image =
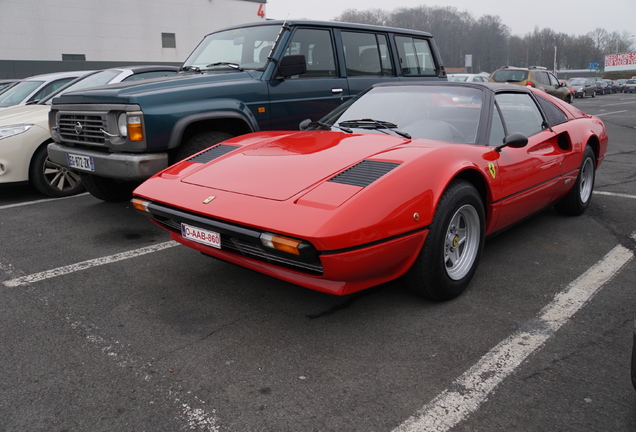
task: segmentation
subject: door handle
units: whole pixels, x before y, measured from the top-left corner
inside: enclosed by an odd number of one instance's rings
[[[334,94],[338,94],[343,92],[343,89],[341,88],[334,88],[330,91]]]

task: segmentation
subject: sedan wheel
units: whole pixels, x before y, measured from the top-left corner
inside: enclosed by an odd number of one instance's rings
[[[47,150],[47,146],[43,145],[35,153],[32,160],[29,172],[29,180],[32,185],[42,193],[48,196],[55,197],[61,197],[73,195],[82,192],[84,188],[81,181],[80,175],[76,172],[53,162],[48,157]]]
[[[467,288],[475,273],[484,242],[485,213],[482,198],[473,185],[463,180],[455,180],[449,186],[440,199],[424,245],[417,259],[405,277],[405,281],[409,289],[431,300],[439,301],[451,299],[459,295]]]

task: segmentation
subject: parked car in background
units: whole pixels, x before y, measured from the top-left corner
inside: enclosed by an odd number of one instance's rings
[[[594,82],[586,78],[572,78],[568,80],[569,84],[574,90],[574,96],[577,98],[583,98],[587,96],[595,97],[596,93],[596,87]]]
[[[573,96],[569,89],[563,84],[561,84],[554,74],[550,73],[545,67],[536,66],[532,66],[528,68],[522,68],[511,66],[506,66],[493,72],[490,78],[489,82],[509,83],[518,85],[535,87],[543,91],[569,103],[573,101]]]
[[[29,103],[34,103],[46,97],[78,77],[83,76],[94,71],[72,71],[68,72],[63,72],[38,75],[23,79],[6,91],[0,94],[0,110],[4,109],[11,106],[28,104]]]
[[[636,79],[628,79],[623,87],[623,92],[626,93],[631,93],[636,92]]]
[[[616,92],[613,81],[608,79],[607,79],[602,80],[602,81],[604,88],[605,94],[611,94]]]
[[[602,81],[603,80],[596,80],[594,81],[595,89],[595,93],[598,95],[604,95],[606,92],[605,86]]]
[[[618,86],[618,90],[619,92],[623,92],[625,83],[627,82],[627,79],[619,79],[617,80],[616,81]]]
[[[573,216],[582,214],[591,203],[596,169],[605,157],[608,139],[603,122],[540,90],[505,84],[420,81],[378,85],[315,122],[305,121],[306,130],[260,132],[222,142],[185,159],[150,178],[134,191],[133,207],[169,233],[172,239],[200,252],[308,288],[336,295],[346,295],[402,277],[404,285],[418,295],[437,301],[449,300],[464,292],[476,272],[485,237],[553,204],[558,212]]]
[[[52,141],[48,125],[48,116],[52,99],[66,92],[91,87],[136,80],[163,77],[176,74],[178,68],[174,66],[129,66],[131,67],[114,68],[90,73],[78,78],[63,88],[34,104],[10,107],[0,112],[0,183],[14,183],[29,182],[43,194],[54,197],[59,197],[75,194],[83,190],[79,174],[50,161],[47,154],[47,145]]]
[[[489,82],[489,76],[481,74],[474,74],[456,73],[447,75],[448,81],[469,82]]]
[[[207,35],[186,60],[177,77],[158,83],[130,83],[106,88],[67,93],[55,99],[50,111],[50,124],[54,143],[49,145],[49,157],[58,164],[81,170],[85,189],[95,197],[107,201],[130,200],[133,188],[158,171],[204,148],[232,137],[260,130],[297,130],[299,123],[307,117],[318,118],[378,82],[419,81],[446,81],[446,73],[433,36],[428,32],[351,23],[296,20],[282,21],[274,20],[228,27]]]

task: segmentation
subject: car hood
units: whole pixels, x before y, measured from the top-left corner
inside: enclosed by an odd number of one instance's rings
[[[186,162],[176,167],[174,173],[180,173],[181,181],[193,185],[274,200],[285,200],[322,182],[363,160],[371,158],[375,160],[394,161],[386,152],[390,149],[412,142],[400,137],[380,133],[354,134],[324,131],[309,131],[290,133],[258,133],[246,138],[235,139],[222,143],[220,148],[230,152],[201,165]],[[205,161],[208,156],[214,157],[219,148],[213,147],[188,160],[192,161]],[[169,168],[164,174],[170,175],[171,171]],[[229,146],[237,146],[234,150]]]
[[[65,93],[53,99],[53,105],[64,104],[113,103],[138,103],[143,99],[147,97],[153,98],[160,94],[163,101],[172,97],[181,100],[197,100],[197,96],[201,98],[200,94],[207,95],[212,91],[223,95],[231,93],[232,86],[230,82],[242,83],[257,80],[262,76],[262,72],[250,70],[241,72],[233,70],[229,71],[208,72],[200,74],[182,72],[172,76],[136,81],[130,81]]]
[[[48,113],[51,107],[47,105],[21,105],[6,108],[5,110],[0,111],[0,126],[4,126],[22,124],[37,124],[47,129],[48,129]]]

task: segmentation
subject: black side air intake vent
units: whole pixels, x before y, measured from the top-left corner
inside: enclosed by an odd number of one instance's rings
[[[400,165],[399,163],[365,160],[351,167],[332,178],[328,181],[361,187],[366,187],[396,167]]]
[[[191,162],[202,163],[207,163],[236,149],[240,147],[237,146],[219,144],[187,160]]]

